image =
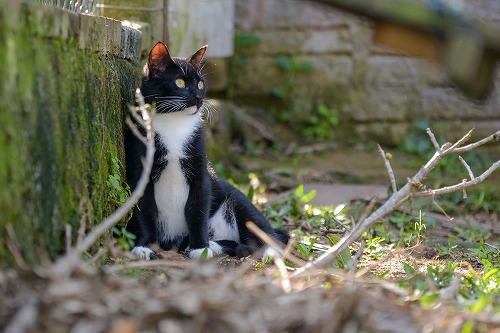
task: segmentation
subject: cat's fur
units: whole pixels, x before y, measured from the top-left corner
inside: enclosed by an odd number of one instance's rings
[[[151,259],[156,257],[156,253],[148,247],[153,244],[157,244],[165,250],[178,249],[188,252],[191,257],[198,258],[205,250],[208,258],[217,253],[224,253],[239,257],[249,255],[262,244],[245,226],[246,221],[253,221],[257,226],[277,240],[287,244],[289,237],[285,230],[273,229],[265,218],[242,193],[226,182],[219,180],[207,162],[201,116],[206,89],[204,78],[200,71],[200,64],[206,50],[205,45],[188,59],[172,58],[166,46],[159,41],[152,49],[145,69],[141,89],[147,103],[151,104],[156,103],[157,112],[153,121],[156,151],[150,181],[127,226],[128,230],[136,235],[136,246],[132,252],[140,256]],[[145,153],[145,147],[129,130],[126,135],[126,157],[127,181],[133,191],[142,171],[141,159]]]

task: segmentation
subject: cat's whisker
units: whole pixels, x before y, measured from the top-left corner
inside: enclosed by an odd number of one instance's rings
[[[215,113],[218,111],[213,101],[209,99],[205,99],[203,100],[203,104],[201,110],[201,111],[204,117],[206,123],[210,123],[212,120],[214,112]]]

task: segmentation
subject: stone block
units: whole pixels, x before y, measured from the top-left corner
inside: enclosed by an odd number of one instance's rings
[[[239,48],[237,53],[245,55],[267,55],[290,54],[321,54],[344,53],[351,53],[353,49],[349,29],[344,26],[339,28],[319,31],[313,30],[301,31],[289,30],[261,31],[253,33],[259,38],[259,42],[254,45]]]
[[[120,56],[121,58],[133,61],[138,61],[141,56],[142,32],[131,27],[126,25],[122,24],[122,30],[121,37],[122,35],[121,43],[121,47]]]
[[[424,87],[419,91],[422,107],[414,117],[418,117],[433,120],[441,120],[448,119],[453,120],[459,118],[465,120],[496,119],[500,119],[499,104],[500,106],[500,95],[496,90],[484,104],[475,103],[467,99],[458,91],[450,87]]]
[[[151,33],[151,26],[150,24],[146,22],[132,21],[124,20],[123,22],[122,20],[122,25],[127,26],[140,31],[142,33],[141,40],[141,52],[142,52],[146,55],[147,55],[153,46],[154,46]]]
[[[413,87],[421,81],[421,72],[419,69],[419,64],[417,60],[411,58],[403,57],[379,56],[373,56],[366,60],[366,65],[364,73],[360,73],[360,79],[366,86],[373,87]]]
[[[293,73],[287,72],[279,68],[276,62],[276,57],[263,56],[248,58],[248,62],[237,69],[234,77],[235,81],[235,91],[236,95],[270,95],[273,88],[281,87],[289,87],[290,91],[290,98],[300,98],[304,99],[319,98],[326,100],[335,96],[335,92],[340,87],[351,86],[354,65],[352,59],[347,56],[330,55],[326,56],[314,55],[298,57],[298,59],[313,65],[314,69],[310,72],[301,72],[297,71]]]
[[[284,72],[279,69],[275,62],[275,58],[266,56],[255,56],[257,57],[248,58],[246,63],[237,67],[235,71],[234,79],[235,81],[235,95],[247,95],[251,96],[260,95],[269,95],[272,89],[286,83],[286,76]]]
[[[82,14],[80,16],[80,23],[79,46],[82,49],[107,55],[120,56],[121,52],[122,34],[122,27],[121,22],[113,19]]]
[[[144,35],[143,37],[146,44],[150,44],[152,45],[158,41],[165,41],[164,26],[164,0],[101,0],[97,6],[98,10],[98,15],[113,18],[119,20],[126,20],[140,22],[147,22],[149,25],[149,35]]]
[[[343,85],[344,87],[351,86],[354,72],[354,62],[352,58],[346,55],[309,55],[300,57],[301,60],[309,63],[314,66],[314,70],[309,73],[305,73],[298,76],[298,81],[301,86],[308,87],[309,93],[314,93],[314,91],[325,91],[327,96],[330,90]]]
[[[240,31],[249,31],[274,29],[290,29],[317,28],[322,29],[337,26],[347,25],[359,20],[352,15],[342,12],[336,10],[332,7],[307,1],[289,0],[236,0],[236,29]]]
[[[312,53],[316,54],[327,53],[349,53],[353,51],[352,37],[347,27],[338,27],[340,28],[325,30],[313,30],[306,33],[299,51],[306,53]]]
[[[48,38],[57,38],[66,41],[74,39],[78,35],[79,27],[79,17],[77,14],[61,9],[57,7],[39,4],[30,4],[25,7],[27,14],[27,21],[31,32],[36,35]]]
[[[394,122],[402,122],[408,120],[416,107],[418,107],[418,103],[415,97],[415,93],[409,89],[401,88],[383,88],[362,90],[358,89],[350,91],[350,104],[345,105],[343,109],[347,116],[354,122],[381,121]]]
[[[354,127],[354,132],[358,138],[356,141],[359,142],[362,140],[374,140],[378,143],[385,146],[395,146],[401,143],[404,138],[407,134],[410,126],[409,123],[403,122],[392,123],[390,122],[381,122],[377,122],[362,124],[356,124]]]

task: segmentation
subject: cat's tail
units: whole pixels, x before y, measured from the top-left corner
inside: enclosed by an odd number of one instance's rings
[[[290,236],[288,232],[284,229],[278,228],[274,228],[274,233],[272,236],[273,238],[286,245],[289,241],[290,240]]]

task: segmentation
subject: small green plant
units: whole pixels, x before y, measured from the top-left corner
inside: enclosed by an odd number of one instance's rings
[[[311,237],[309,244],[300,242],[296,244],[296,248],[299,252],[304,258],[309,258],[313,252],[314,246],[314,245],[317,241],[318,240],[317,237],[313,237],[312,239]]]
[[[284,83],[272,89],[271,94],[276,97],[282,102],[284,111],[275,109],[269,110],[274,114],[276,119],[280,122],[286,122],[290,120],[293,115],[291,112],[287,111],[290,97],[293,87],[295,86],[298,73],[305,73],[314,71],[315,68],[313,64],[309,62],[301,60],[298,56],[294,55],[288,56],[280,55],[275,58],[276,65],[285,73],[286,77]]]
[[[337,110],[330,108],[324,104],[320,103],[317,108],[315,113],[308,118],[306,127],[303,132],[305,138],[315,141],[321,141],[330,140],[334,138],[334,130],[339,124],[339,119]]]
[[[238,72],[238,68],[247,64],[249,60],[247,56],[241,54],[241,49],[249,48],[256,45],[260,44],[260,38],[258,35],[251,33],[239,33],[235,35],[234,44],[236,51],[235,55],[232,58],[228,80],[227,88],[226,90],[228,99],[233,99],[236,79]]]
[[[111,199],[118,205],[122,204],[130,197],[131,193],[130,188],[127,183],[122,181],[122,167],[119,159],[115,157],[111,157],[111,171],[108,176],[107,185],[109,189],[109,194]]]
[[[458,294],[468,301],[467,307],[474,313],[482,312],[487,310],[498,313],[500,310],[500,305],[498,302],[500,295],[500,268],[489,261],[483,258],[483,270],[481,274],[476,273],[474,270],[469,270],[469,274],[465,276]]]
[[[497,265],[498,265],[500,257],[500,250],[499,248],[487,243],[485,243],[484,239],[480,239],[479,242],[479,246],[475,247],[469,249],[469,253],[479,259],[477,260],[483,261],[481,260],[486,260]]]
[[[398,241],[398,245],[403,245],[410,246],[418,244],[425,235],[425,231],[428,226],[435,226],[435,220],[431,218],[426,217],[424,213],[420,209],[419,215],[416,221],[412,221],[412,217],[407,215],[406,213],[397,213],[390,217],[389,222],[395,226],[399,229],[399,234],[397,237]]]
[[[125,227],[117,228],[119,227],[113,227],[112,230],[117,240],[117,247],[121,250],[127,252],[131,250],[134,247],[135,243],[136,236],[133,234],[127,231]]]
[[[453,246],[449,240],[447,245],[445,245],[438,243],[435,246],[438,252],[437,256],[440,258],[447,257],[451,255],[454,251],[454,250],[458,248],[458,246],[457,244],[453,244]]]
[[[388,247],[386,239],[378,236],[373,236],[366,232],[363,234],[363,238],[366,239],[366,245],[365,252],[370,258],[374,259],[378,259],[386,255],[389,251],[391,247]]]
[[[267,207],[263,211],[264,214],[270,221],[274,226],[281,226],[285,216],[288,216],[294,219],[299,219],[303,216],[304,206],[306,203],[313,199],[316,194],[315,189],[307,193],[304,193],[304,186],[301,184],[292,192],[287,196],[281,200],[273,202]]]

